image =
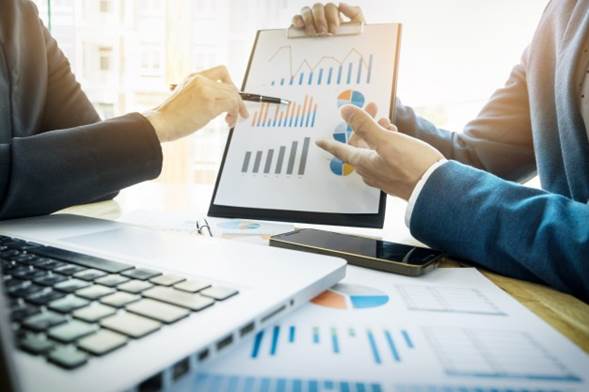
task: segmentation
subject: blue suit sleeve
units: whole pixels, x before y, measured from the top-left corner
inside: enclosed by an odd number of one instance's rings
[[[512,277],[545,283],[563,291],[571,293],[585,300],[589,300],[589,206],[564,197],[503,180],[491,174],[450,160],[433,172],[417,199],[410,224],[411,233],[420,240],[435,248],[443,249],[453,256],[470,260],[484,267]]]
[[[402,105],[398,99],[395,122],[399,131],[422,140],[434,146],[448,159],[456,160],[468,165],[488,171],[502,178],[515,181],[523,181],[532,177],[536,170],[532,138],[526,77],[526,53],[523,54],[521,63],[514,67],[509,78],[504,87],[495,91],[476,118],[467,124],[461,134],[438,128],[427,120],[416,115],[413,109]]]

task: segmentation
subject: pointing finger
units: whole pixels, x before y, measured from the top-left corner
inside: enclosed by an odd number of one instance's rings
[[[330,140],[321,139],[315,142],[319,147],[330,153],[341,160],[350,164],[353,166],[362,165],[363,160],[366,158],[365,153],[369,151],[367,150],[351,146],[347,144]]]
[[[370,102],[365,108],[364,110],[367,112],[374,118],[378,112],[378,107],[374,102]]]
[[[351,105],[346,105],[341,110],[342,118],[352,127],[353,131],[365,141],[373,149],[377,151],[389,142],[391,133],[380,126],[366,111]]]

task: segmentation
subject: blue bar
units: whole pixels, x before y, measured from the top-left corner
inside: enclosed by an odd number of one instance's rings
[[[329,85],[331,84],[333,69],[333,67],[330,67],[329,69],[327,83]]]
[[[367,75],[367,83],[370,83],[371,77],[372,63],[373,59],[373,55],[371,54],[370,53],[369,59]]]
[[[275,81],[272,81],[271,84],[273,87],[275,85]]]
[[[297,127],[298,121],[298,116],[294,116],[296,115],[293,113],[294,121],[293,127]]]
[[[293,380],[292,391],[295,392],[301,392],[302,390],[302,380],[298,379],[294,379],[296,380]]]
[[[329,380],[325,380],[323,383],[324,387],[327,389],[333,389],[334,387],[334,382]]]
[[[385,337],[387,341],[393,357],[393,361],[400,362],[400,357],[395,344],[393,340],[392,336],[388,330],[387,330],[383,333],[385,333]]]
[[[280,332],[280,326],[274,326],[273,330],[272,341],[271,346],[270,355],[274,356],[275,355],[277,350],[278,340]]]
[[[272,120],[273,119],[269,118],[268,117],[267,126],[271,126],[272,122]]]
[[[334,327],[331,331],[332,336],[332,340],[333,352],[337,354],[338,353],[340,352],[339,343],[337,335],[337,332]]]
[[[367,333],[368,338],[374,359],[374,360],[377,364],[381,364],[382,363],[381,359],[376,343],[375,339],[373,335],[372,331],[368,330]]]
[[[323,69],[322,67],[319,71],[318,81],[318,85],[321,85],[323,74]]]
[[[270,390],[270,384],[271,380],[268,378],[264,378],[261,380],[261,384],[259,390],[261,392],[269,392]]]
[[[253,349],[251,355],[252,358],[257,358],[259,353],[264,333],[264,331],[261,331],[257,333],[255,337]]]
[[[349,384],[346,382],[341,382],[340,385],[340,391],[343,392],[350,392],[350,384]]]
[[[284,86],[284,80],[285,82],[284,78],[282,78],[280,83],[282,87],[283,84]]]
[[[282,378],[277,380],[276,385],[274,390],[277,392],[285,392],[286,390],[286,384],[287,380]]]
[[[239,381],[239,377],[237,376],[231,376],[229,379],[227,387],[227,390],[232,391],[238,390],[237,389],[237,388]]]
[[[293,123],[294,115],[294,106],[293,109],[291,112],[289,120],[288,119],[289,123],[288,126],[291,127]]]
[[[311,392],[318,392],[319,390],[319,388],[318,381],[314,380],[310,380],[308,384],[308,391]]]
[[[291,75],[289,84],[292,85],[293,85],[294,77],[293,75],[292,77]]]
[[[409,349],[410,348],[414,348],[414,345],[411,339],[411,338],[406,330],[402,330],[401,333],[404,338],[405,341]]]
[[[313,343],[318,344],[320,342],[319,331],[317,327],[314,327],[313,330]]]
[[[289,331],[289,342],[293,343],[295,340],[295,326],[290,326]]]
[[[352,328],[350,328],[349,331],[349,336],[354,337],[356,336],[355,330]]]
[[[308,85],[311,85],[312,84],[313,76],[313,72],[311,71],[309,75],[308,81]]]
[[[244,383],[243,392],[254,392],[255,378],[250,376],[251,377],[247,377]]]
[[[312,128],[315,124],[316,114],[316,110],[313,110],[313,114],[311,126]]]
[[[377,384],[370,384],[371,392],[382,392],[382,388],[381,385]]]
[[[276,127],[277,123],[277,118],[274,118],[272,125],[274,127]]]
[[[365,384],[363,383],[356,383],[356,391],[359,392],[366,392]]]
[[[217,375],[213,375],[212,378],[211,383],[210,381],[209,387],[211,391],[219,390],[221,389],[222,377],[223,376]]]
[[[342,69],[343,65],[340,65],[338,69],[337,80],[337,81],[338,86],[341,82]]]
[[[352,63],[350,62],[348,66],[347,83],[348,84],[352,83],[351,82],[352,68]]]
[[[305,125],[303,126],[307,127],[309,126],[309,122],[311,117],[311,111],[310,106],[311,106],[309,103],[309,107],[307,115],[305,121]]]
[[[302,85],[303,80],[304,76],[304,74],[302,71],[299,78],[299,85]]]
[[[363,62],[363,58],[360,58],[359,61],[358,65],[357,82],[355,83],[360,84],[361,80],[362,70]]]

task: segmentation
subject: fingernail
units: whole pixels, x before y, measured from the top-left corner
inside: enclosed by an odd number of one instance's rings
[[[351,105],[346,105],[341,108],[340,113],[342,117],[345,121],[348,121],[349,119],[354,113],[357,109],[357,108]]]

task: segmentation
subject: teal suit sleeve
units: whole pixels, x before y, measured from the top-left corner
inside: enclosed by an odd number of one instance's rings
[[[527,187],[501,179],[491,174],[450,160],[433,172],[416,201],[410,224],[411,233],[418,239],[435,248],[443,249],[454,256],[475,261],[482,266],[506,275],[548,284],[560,290],[571,293],[588,302],[589,295],[589,205],[555,194]]]

